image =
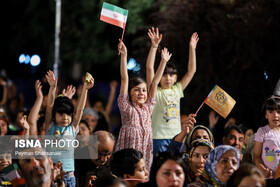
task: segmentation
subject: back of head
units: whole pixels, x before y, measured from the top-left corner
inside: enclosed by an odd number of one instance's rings
[[[265,178],[262,173],[255,165],[248,163],[244,163],[237,169],[229,179],[226,186],[229,187],[237,187],[245,177],[249,177],[255,175],[256,175],[259,180],[260,183],[262,187],[265,187],[266,185],[266,183]]]
[[[124,173],[125,174],[134,175],[135,169],[137,165],[138,162],[143,158],[143,154],[139,151],[131,148],[126,148],[128,149],[123,149],[118,151],[113,154],[112,159],[110,163],[111,164],[111,168],[112,174],[116,175],[118,177],[123,178]]]

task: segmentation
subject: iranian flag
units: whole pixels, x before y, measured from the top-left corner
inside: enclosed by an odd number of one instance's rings
[[[103,21],[114,25],[120,27],[124,29],[126,24],[128,12],[129,11],[122,8],[118,7],[108,3],[104,2],[102,8],[100,19],[101,20]]]

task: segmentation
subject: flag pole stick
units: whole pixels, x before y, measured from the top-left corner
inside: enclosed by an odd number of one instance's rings
[[[280,159],[279,159],[276,164],[272,167],[271,171],[276,167],[280,160]]]
[[[123,42],[124,33],[125,29],[125,26],[123,29],[121,40]],[[119,56],[120,54],[120,50],[118,54]]]
[[[196,116],[197,114],[201,108],[204,104],[205,101],[203,101],[203,102],[198,109],[195,114]]]

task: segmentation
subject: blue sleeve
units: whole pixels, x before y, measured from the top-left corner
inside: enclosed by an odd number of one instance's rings
[[[181,152],[181,151],[183,147],[184,143],[179,142],[174,140],[177,135],[171,140],[171,141],[166,151],[169,152]]]

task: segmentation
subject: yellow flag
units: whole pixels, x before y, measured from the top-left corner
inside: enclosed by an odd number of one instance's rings
[[[205,103],[209,106],[219,114],[223,117],[226,118],[234,106],[236,102],[235,100],[222,89],[219,86],[215,85],[215,86],[211,92],[209,94],[205,101]]]
[[[278,167],[276,171],[275,177],[274,178],[275,180],[280,177],[280,162],[278,160],[279,163],[277,167]]]

